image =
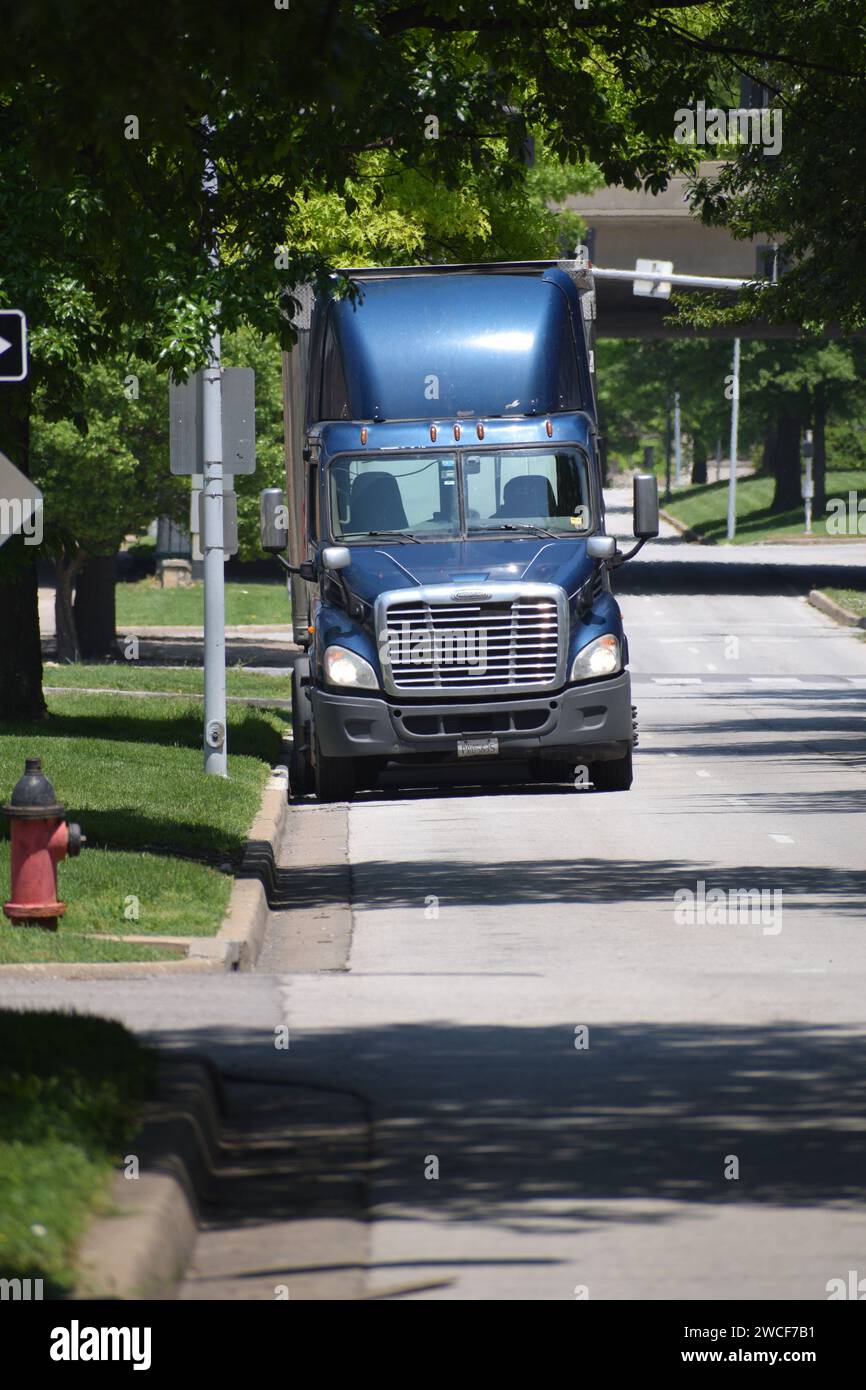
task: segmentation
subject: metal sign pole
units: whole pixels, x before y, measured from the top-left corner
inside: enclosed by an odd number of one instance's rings
[[[681,432],[680,391],[676,390],[674,396],[674,447],[675,469],[675,482],[678,487],[681,483],[682,445]]]
[[[202,538],[204,593],[204,769],[207,774],[227,777],[226,690],[225,657],[224,496],[221,380],[221,345],[219,333],[215,332],[211,338],[208,364],[202,375]],[[207,159],[202,186],[207,198],[214,199],[217,187],[216,171],[212,161]],[[215,238],[207,256],[212,267],[218,266],[218,252]],[[206,120],[204,129],[211,134],[212,128]]]
[[[665,441],[665,489],[664,500],[666,503],[671,501],[671,400],[668,396],[666,414]]]
[[[727,541],[733,541],[736,529],[736,471],[738,444],[739,391],[740,377],[740,338],[735,338],[734,343],[732,373],[732,398],[730,440],[730,463],[727,518]]]

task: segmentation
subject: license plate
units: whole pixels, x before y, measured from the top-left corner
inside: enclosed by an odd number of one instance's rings
[[[495,737],[488,738],[475,738],[459,739],[457,747],[458,757],[496,756],[499,751],[499,740]]]

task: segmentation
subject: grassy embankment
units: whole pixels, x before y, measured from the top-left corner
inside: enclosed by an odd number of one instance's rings
[[[775,484],[771,477],[755,476],[737,480],[737,527],[734,544],[741,544],[796,538],[804,535],[804,513],[802,504],[787,512],[773,514],[770,510]],[[718,542],[726,539],[728,485],[726,480],[677,490],[665,507],[666,511],[706,540]],[[859,498],[866,496],[866,477],[863,472],[838,470],[827,473],[827,498],[842,498],[847,509],[850,491],[857,493]],[[813,535],[823,540],[839,542],[851,539],[845,536],[838,537],[827,531],[827,523],[834,513],[829,512],[813,517]],[[860,514],[866,528],[866,512]]]
[[[64,665],[45,663],[44,684],[47,689],[96,689],[110,691],[133,691],[160,692],[164,694],[203,696],[203,672],[201,667],[144,666],[140,661],[121,661],[107,663]],[[230,698],[252,698],[265,701],[276,700],[290,700],[291,692],[288,676],[228,668],[226,684],[227,694]]]
[[[143,1101],[152,1093],[155,1077],[154,1059],[120,1024],[102,1019],[53,1013],[20,1013],[0,1011],[0,1201],[0,1278],[43,1279],[43,1297],[61,1296],[74,1286],[75,1250],[91,1213],[107,1207],[112,1173],[125,1154]]]
[[[44,769],[71,819],[80,822],[89,841],[79,857],[59,865],[60,895],[69,905],[56,934],[29,927],[14,927],[0,916],[0,962],[41,961],[112,961],[171,957],[171,950],[104,939],[110,934],[209,935],[217,931],[229,897],[232,878],[271,766],[281,755],[280,733],[288,727],[287,712],[229,705],[229,780],[205,776],[202,769],[201,706],[184,698],[132,700],[121,695],[49,695],[49,719],[25,724],[4,723],[0,739],[0,790],[4,801],[22,772],[26,756],[41,755]],[[0,817],[0,884],[5,899],[9,876],[8,821]]]
[[[162,588],[154,578],[118,584],[116,590],[117,625],[120,630],[137,627],[164,626],[199,627],[203,624],[203,586],[200,581],[183,588]],[[225,620],[227,625],[284,625],[292,621],[285,582],[242,582],[228,582],[225,587]]]

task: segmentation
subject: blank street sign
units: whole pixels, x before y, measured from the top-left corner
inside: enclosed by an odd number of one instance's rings
[[[26,319],[22,311],[13,309],[0,310],[0,382],[21,382],[27,377],[27,328]]]
[[[16,468],[4,454],[0,453],[0,546],[18,532],[23,532],[28,539],[33,538],[33,543],[41,542],[41,526],[35,525],[39,520],[38,514],[42,507],[42,493],[34,483]]]
[[[640,296],[669,299],[671,294],[671,281],[635,278],[633,282],[633,294]],[[635,267],[636,271],[651,275],[671,274],[673,270],[673,262],[638,258]]]
[[[225,473],[253,474],[255,470],[255,374],[252,368],[224,368],[221,376],[223,468]],[[186,476],[202,471],[202,422],[201,395],[203,388],[203,373],[198,371],[181,384],[170,383],[170,465],[172,474]]]
[[[238,550],[238,527],[237,496],[235,492],[226,490],[223,495],[223,529],[224,533],[223,544],[226,559],[231,556],[236,554]],[[198,507],[198,525],[196,533],[200,550],[202,545],[203,529],[202,522],[203,492],[198,490],[195,494]]]
[[[227,560],[238,552],[238,525],[237,496],[234,490],[232,476],[228,474],[223,495],[223,505],[224,559]],[[192,482],[190,517],[190,529],[192,541],[192,559],[199,561],[204,558],[201,546],[202,520],[202,474],[193,475]]]

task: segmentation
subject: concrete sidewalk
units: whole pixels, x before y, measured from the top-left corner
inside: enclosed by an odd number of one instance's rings
[[[288,622],[283,624],[228,625],[225,630],[227,664],[289,668],[300,648],[294,643],[292,625]],[[200,626],[119,626],[117,637],[122,650],[126,637],[135,636],[138,640],[138,660],[145,665],[161,664],[172,665],[202,664],[204,628]],[[43,657],[50,660],[55,655],[55,634],[54,589],[49,586],[39,586],[39,618]]]

